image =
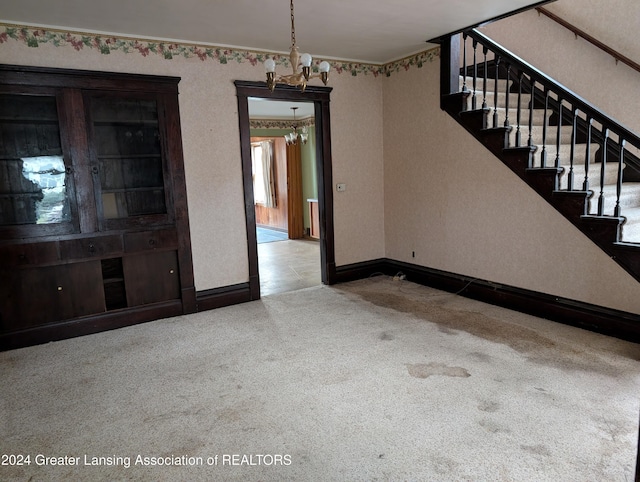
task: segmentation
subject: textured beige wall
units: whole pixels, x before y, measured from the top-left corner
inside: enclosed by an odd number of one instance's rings
[[[383,177],[384,167],[383,147],[382,84],[381,80],[370,75],[362,77],[352,88],[348,88],[352,78],[345,74],[332,81],[334,88],[331,98],[331,121],[336,252],[336,265],[342,265],[384,257],[384,182]],[[335,187],[336,183],[346,183],[346,191],[337,193]]]
[[[572,32],[543,15],[531,11],[487,25],[481,31],[596,106],[613,118],[636,132],[640,132],[639,104],[637,94],[640,84],[640,74],[621,62],[616,65],[614,58],[582,39],[576,38]],[[598,39],[602,29],[616,32],[615,44],[631,59],[640,63],[640,38],[637,34],[640,24],[640,2],[633,0],[598,1],[594,0],[560,0],[548,6],[549,10],[564,16],[567,10],[574,12],[580,17],[574,23]],[[619,10],[612,16],[613,8]]]
[[[439,108],[439,64],[435,62],[384,79],[385,224],[387,257],[464,275],[636,313],[640,313],[640,285],[535,193]]]
[[[237,110],[234,80],[264,80],[264,68],[260,65],[253,66],[248,62],[238,63],[233,60],[224,65],[212,60],[187,59],[178,57],[168,61],[155,54],[144,57],[136,52],[127,54],[117,51],[106,56],[88,48],[77,51],[71,46],[56,47],[49,43],[35,48],[28,47],[23,43],[9,39],[0,45],[1,63],[175,76],[183,78],[179,85],[181,118],[196,290],[204,290],[248,281],[247,249]],[[371,75],[333,74],[329,82],[332,87],[331,102],[334,178],[348,185],[347,191],[335,195],[336,260],[338,265],[384,257],[382,118],[382,83]]]
[[[546,9],[554,13],[609,46],[640,64],[640,37],[636,34],[640,28],[640,6],[637,0],[559,0],[545,6]]]

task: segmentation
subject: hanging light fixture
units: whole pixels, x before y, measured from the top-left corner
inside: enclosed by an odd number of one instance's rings
[[[310,74],[312,59],[311,55],[307,53],[300,55],[295,40],[294,8],[292,0],[290,0],[291,22],[291,38],[290,61],[293,73],[288,75],[280,75],[276,78],[275,68],[277,63],[272,59],[268,59],[264,62],[267,78],[267,86],[273,92],[277,83],[281,83],[299,87],[303,93],[308,81],[314,78],[320,78],[325,85],[327,84],[330,65],[327,61],[322,61],[319,65],[319,74]]]
[[[296,119],[296,111],[299,107],[290,107],[293,111],[294,120],[292,126],[292,132],[284,135],[285,140],[287,145],[296,145],[299,139],[302,144],[306,144],[308,137],[308,132],[306,126],[302,126],[299,133],[298,131],[298,127]]]

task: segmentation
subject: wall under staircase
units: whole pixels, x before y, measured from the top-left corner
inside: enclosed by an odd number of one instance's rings
[[[453,37],[448,64],[443,55],[443,64],[452,66],[462,53],[463,64],[461,69],[450,69],[443,85],[442,107],[520,177],[636,279],[640,280],[640,232],[640,138],[581,98],[477,31],[473,30],[463,34],[461,47],[458,43],[460,36]]]
[[[447,283],[426,283],[502,305],[517,290],[520,306],[509,304],[512,308],[535,312],[540,316],[567,322],[567,315],[552,311],[561,306],[572,308],[587,303],[593,309],[610,308],[628,313],[630,319],[640,324],[640,284],[614,262],[521,180],[446,113],[440,110],[439,65],[435,62],[392,75],[384,80],[385,234],[386,258],[393,261],[393,268],[403,270],[411,280],[427,279],[433,273],[447,277]],[[581,315],[579,321],[585,322],[588,318]],[[618,319],[625,315],[613,314]]]
[[[389,208],[385,215],[387,256],[391,259],[466,275],[468,279],[477,278],[524,288],[601,306],[617,308],[638,314],[638,282],[614,263],[608,255],[582,234],[545,200],[512,174],[473,137],[464,135],[460,129],[432,110],[439,93],[433,83],[439,72],[420,73],[417,69],[389,79],[385,88],[385,203]],[[548,148],[548,160],[554,161],[553,145],[550,141]],[[414,121],[412,125],[403,122],[403,116]],[[456,90],[460,80],[456,75]]]

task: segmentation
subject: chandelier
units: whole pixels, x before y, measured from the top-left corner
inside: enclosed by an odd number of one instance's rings
[[[330,65],[327,61],[322,61],[318,67],[320,74],[310,74],[312,59],[311,55],[307,53],[300,55],[295,39],[294,9],[293,0],[290,0],[291,22],[291,37],[290,62],[293,73],[288,75],[278,75],[277,78],[275,72],[276,64],[273,59],[267,59],[264,63],[267,79],[267,86],[273,92],[275,88],[276,84],[280,83],[298,87],[304,92],[308,81],[315,78],[320,78],[325,85],[327,84]]]
[[[292,126],[292,132],[284,135],[285,140],[287,145],[296,145],[299,139],[302,144],[306,144],[308,137],[308,132],[306,126],[302,126],[299,133],[298,130],[298,125],[296,121],[296,111],[299,107],[290,107],[293,111],[294,120]]]

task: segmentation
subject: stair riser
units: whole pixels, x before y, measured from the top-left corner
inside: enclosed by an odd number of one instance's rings
[[[507,79],[498,79],[498,92],[505,92],[507,89],[507,84],[511,85],[511,81],[507,82]],[[491,78],[488,78],[486,87],[487,91],[493,92],[495,89],[495,79]],[[482,93],[483,87],[483,77],[476,77],[476,90]],[[466,87],[469,91],[473,89],[473,77],[469,76],[466,79]],[[460,76],[459,83],[459,89],[462,90],[463,86],[463,78],[464,77]]]
[[[589,189],[595,190],[599,190],[600,182],[600,170],[599,166],[592,166],[593,169],[590,168],[588,179],[589,179]],[[585,171],[584,166],[574,166],[573,173],[574,174],[573,189],[582,189],[585,176]],[[605,185],[616,185],[618,176],[617,169],[607,169],[605,175]],[[567,189],[569,174],[569,167],[565,165],[565,172],[560,177],[560,189]]]
[[[487,107],[494,108],[494,91],[487,91],[485,100]],[[509,107],[517,110],[518,102],[518,94],[511,93],[509,96]],[[506,104],[506,94],[503,92],[498,92],[498,108],[504,108]],[[476,107],[477,109],[481,108],[483,100],[483,93],[481,90],[476,92]],[[522,96],[521,101],[521,109],[525,109],[528,108],[529,101],[529,97]],[[473,107],[473,92],[470,93],[467,99],[467,107],[470,111]],[[541,110],[542,114],[544,114],[544,110]]]
[[[624,208],[633,208],[640,205],[640,189],[637,188],[633,189],[625,188],[624,185],[620,198],[620,207],[623,211],[622,213],[624,216]],[[603,213],[606,215],[613,215],[616,204],[616,198],[615,191],[612,193],[610,189],[606,189],[604,198],[605,200]],[[598,209],[598,205],[600,193],[598,187],[592,189],[595,191],[593,196],[590,200],[588,213],[592,214],[596,214]]]
[[[625,242],[629,242],[636,243],[640,241],[640,222],[630,225],[624,224],[621,229],[621,240]]]
[[[556,153],[559,153],[558,166],[568,170],[571,166],[571,146],[565,144],[560,146],[559,152],[555,145],[546,147],[547,159],[547,166],[556,166]],[[575,148],[573,160],[573,166],[574,172],[580,172],[584,178],[585,166],[586,148],[584,144],[577,144]],[[590,152],[589,171],[589,175],[597,175],[599,180],[601,164],[596,161],[596,153],[597,149],[592,147]],[[608,162],[606,168],[606,176],[613,176],[617,179],[618,166],[618,162]],[[542,146],[536,146],[537,148],[533,155],[534,163],[534,167],[540,167]]]
[[[533,126],[539,126],[543,125],[545,119],[544,112],[534,108],[532,123]],[[520,124],[521,128],[529,125],[529,117],[530,113],[529,109],[522,109],[520,112]],[[509,124],[516,128],[517,126],[517,118],[518,110],[509,108]],[[506,117],[506,110],[503,108],[499,108],[497,112],[498,114],[498,126],[504,126],[504,122]],[[488,118],[489,126],[493,128],[493,120],[494,116],[493,107],[490,107],[491,111]],[[550,116],[548,113],[547,120]]]
[[[555,151],[556,153],[557,126],[547,126],[546,139],[545,145],[548,153],[552,147],[555,158]],[[538,151],[542,150],[543,140],[543,126],[534,126],[532,130],[532,140],[534,145],[540,146]],[[562,144],[571,142],[572,128],[571,126],[562,126],[560,139]],[[527,126],[520,126],[522,140],[526,142],[528,140],[529,132],[528,124]],[[516,128],[514,127],[510,134],[510,138],[511,142],[515,142]]]
[[[621,213],[626,219],[621,228],[621,240],[627,242],[633,242],[635,243],[640,242],[640,208],[636,207],[634,208],[625,208]]]

